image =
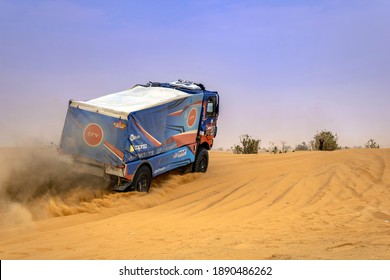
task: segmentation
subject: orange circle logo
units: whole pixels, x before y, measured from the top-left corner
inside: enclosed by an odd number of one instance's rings
[[[92,124],[87,125],[84,130],[83,135],[85,141],[89,146],[93,146],[93,147],[97,146],[102,142],[103,138],[103,131],[100,125],[99,125],[95,123],[90,123]]]
[[[192,127],[195,123],[197,114],[197,110],[194,108],[192,108],[188,115],[187,121],[188,127]]]

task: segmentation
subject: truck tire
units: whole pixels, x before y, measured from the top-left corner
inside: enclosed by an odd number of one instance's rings
[[[142,165],[137,171],[134,177],[132,184],[132,189],[134,189],[138,191],[139,192],[148,192],[151,184],[151,177],[152,179],[151,171],[149,167],[145,165]]]
[[[203,147],[199,147],[194,164],[193,165],[193,172],[201,172],[203,173],[207,171],[209,159],[208,151],[204,148]]]

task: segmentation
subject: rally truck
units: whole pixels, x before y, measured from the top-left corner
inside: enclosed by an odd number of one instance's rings
[[[217,132],[217,121],[219,113],[219,92],[206,90],[203,84],[180,80],[172,82],[150,82],[144,85],[139,84],[127,90],[107,95],[86,101],[70,100],[61,137],[60,151],[69,157],[78,170],[110,179],[113,189],[120,191],[135,190],[141,192],[148,192],[150,187],[152,178],[174,169],[183,169],[195,172],[207,172],[209,158],[208,151],[212,148]]]

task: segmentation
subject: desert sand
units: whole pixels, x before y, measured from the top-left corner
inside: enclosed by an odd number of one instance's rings
[[[72,171],[68,166],[58,160],[59,156],[54,151],[42,149],[0,148],[0,259],[202,259],[299,259],[355,259],[390,259],[390,149],[362,149],[327,152],[291,152],[284,154],[237,155],[225,152],[211,151],[209,169],[205,174],[181,174],[172,172],[155,179],[149,193],[119,193],[110,191],[104,182]]]

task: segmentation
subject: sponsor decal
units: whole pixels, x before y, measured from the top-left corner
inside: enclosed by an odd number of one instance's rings
[[[120,121],[116,122],[114,122],[113,125],[115,128],[124,129],[126,128],[126,124]]]
[[[147,147],[147,144],[142,144],[138,145],[134,145],[134,149],[137,151],[144,150],[142,149],[147,149],[148,145]]]
[[[128,157],[128,161],[132,161],[138,158],[132,155],[129,155]]]
[[[94,147],[100,145],[103,139],[104,134],[103,130],[100,125],[99,125],[96,123],[89,123],[85,128],[83,132],[83,137],[87,145]]]
[[[137,135],[137,136],[133,134],[130,135],[130,140],[133,141],[140,138],[140,135]]]
[[[139,158],[143,158],[152,156],[156,153],[153,150],[151,151],[140,152],[140,150],[145,149],[147,148],[147,144],[142,144],[144,145],[134,145],[136,146],[130,145],[129,152],[132,153],[134,153],[136,149],[137,151],[137,155]],[[135,159],[137,157],[133,156],[131,156]]]
[[[194,108],[192,108],[189,113],[187,119],[187,123],[188,127],[193,127],[195,123],[197,115],[197,110]]]
[[[156,169],[154,172],[154,174],[156,174],[161,172],[165,170],[166,168],[167,167],[163,167]]]
[[[184,150],[181,150],[177,152],[173,155],[173,158],[176,158],[174,159],[179,158],[185,156],[187,152],[187,149],[182,149]]]
[[[138,157],[140,158],[144,158],[153,156],[155,154],[154,151],[148,151],[146,152],[142,152],[138,153]]]

